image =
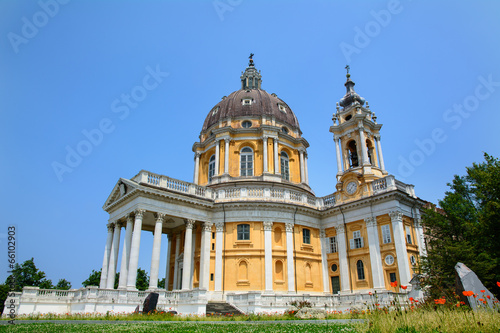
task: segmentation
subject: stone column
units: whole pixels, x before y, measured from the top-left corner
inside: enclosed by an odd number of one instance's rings
[[[294,224],[292,223],[286,223],[286,234],[287,256],[287,266],[288,288],[288,293],[295,293],[295,279],[294,260],[293,256],[294,248],[293,240]]]
[[[263,223],[265,247],[265,292],[273,292],[273,276],[272,253],[272,228],[273,222],[269,221],[264,221]]]
[[[196,242],[197,235],[196,228],[195,226],[193,227],[194,231],[192,234],[192,238],[191,243],[192,244],[191,251],[191,256],[192,258],[190,267],[190,272],[189,289],[192,289],[194,284],[194,267],[195,265],[194,256],[196,249]],[[186,267],[183,268],[186,269]]]
[[[121,225],[117,220],[115,223],[112,246],[108,269],[107,284],[107,289],[114,289],[115,278],[118,259],[119,250],[119,246],[121,231]]]
[[[305,182],[304,162],[304,154],[303,150],[299,150],[300,162],[300,178],[301,176],[300,182],[303,183]]]
[[[114,226],[112,223],[108,223],[107,226],[108,232],[107,239],[104,252],[104,256],[103,261],[101,273],[101,278],[99,287],[102,289],[106,288],[109,263],[109,261],[111,252],[113,237]]]
[[[220,153],[220,146],[219,141],[217,138],[215,141],[215,176],[218,176],[219,174]]]
[[[385,171],[385,168],[383,156],[382,149],[380,141],[380,135],[375,135],[377,136],[374,136],[376,142],[378,158],[380,167],[382,171]]]
[[[336,153],[337,165],[338,170],[337,174],[339,174],[343,172],[341,156],[341,150],[339,142],[340,138],[338,136],[334,136],[334,140],[336,149]]]
[[[362,165],[369,165],[369,161],[367,152],[366,139],[364,134],[364,130],[361,126],[361,128],[359,128],[359,136],[360,136],[362,155],[361,153],[362,161]]]
[[[324,293],[330,293],[328,268],[327,251],[328,245],[327,243],[328,239],[326,235],[325,229],[321,228],[320,231],[321,248],[322,266],[323,287]]]
[[[307,153],[304,157],[305,176],[305,181],[307,185],[309,185],[308,176],[308,157]]]
[[[140,209],[135,210],[135,217],[134,228],[132,238],[129,268],[128,272],[127,285],[127,289],[132,290],[136,290],[136,283],[138,263],[139,257],[140,243],[142,227],[143,216],[146,210]]]
[[[165,290],[169,291],[168,290],[168,286],[170,277],[170,262],[172,243],[172,234],[167,234],[167,252],[166,265],[165,284]]]
[[[174,262],[174,271],[173,282],[173,286],[172,290],[176,290],[179,289],[178,286],[178,269],[179,271],[178,259],[180,252],[180,243],[181,237],[180,233],[177,233],[176,236],[176,244]]]
[[[423,230],[421,223],[421,219],[418,207],[417,209],[415,209],[416,213],[414,219],[414,226],[416,233],[417,240],[417,244],[419,248],[419,254],[422,258],[422,256],[427,256],[427,251],[426,251],[424,235]]]
[[[383,275],[381,254],[380,253],[380,248],[378,232],[376,217],[365,218],[365,222],[367,229],[369,248],[371,269],[372,271],[373,288],[378,289],[385,289],[384,277]]]
[[[210,251],[211,235],[212,227],[213,223],[209,222],[204,222],[202,230],[201,242],[200,257],[200,279],[199,288],[209,290],[210,273]]]
[[[222,250],[223,244],[223,237],[224,223],[220,222],[215,224],[216,228],[216,240],[215,251],[216,249],[215,258],[215,286],[214,291],[222,291],[222,281],[223,263],[222,259],[223,249]]]
[[[280,165],[278,147],[278,138],[274,138],[274,174],[280,174]]]
[[[345,230],[344,225],[338,225],[336,228],[337,241],[339,256],[340,273],[341,285],[341,291],[345,293],[350,293],[350,275],[348,262],[347,257],[347,247],[345,235]]]
[[[193,181],[196,184],[200,183],[199,182],[199,165],[200,153],[196,152],[195,155],[195,165]]]
[[[411,278],[410,274],[410,270],[409,263],[406,246],[406,240],[405,231],[403,225],[403,213],[396,210],[389,213],[391,220],[393,229],[397,260],[401,285],[408,285]]]
[[[163,221],[166,214],[160,213],[156,213],[156,220],[154,232],[153,247],[151,261],[150,280],[149,285],[149,289],[152,290],[158,289],[158,280],[160,259],[161,245],[161,240],[163,225]]]
[[[186,221],[186,226],[184,246],[183,270],[182,283],[182,290],[188,290],[193,287],[189,285],[191,280],[191,273],[192,251],[192,231],[195,221],[190,219]]]
[[[128,271],[130,256],[131,245],[133,226],[133,220],[130,214],[127,218],[126,231],[123,249],[122,250],[122,257],[119,280],[119,289],[125,289],[127,285]]]
[[[229,170],[229,147],[230,139],[228,138],[226,138],[224,139],[225,143],[225,152],[224,169],[224,174],[228,174]]]
[[[268,138],[267,136],[263,136],[263,172],[266,173],[268,172],[268,152],[267,148],[268,142]]]

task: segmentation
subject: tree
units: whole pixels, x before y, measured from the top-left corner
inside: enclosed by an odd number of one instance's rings
[[[71,283],[65,279],[60,279],[55,287],[55,289],[66,290],[72,289],[71,288]]]
[[[7,278],[5,283],[10,287],[12,291],[22,291],[22,287],[29,286],[39,287],[43,289],[48,289],[52,288],[52,281],[46,278],[45,272],[41,271],[36,267],[34,262],[34,258],[31,258],[20,265],[16,264],[11,274]]]
[[[139,290],[146,290],[149,286],[149,278],[145,270],[138,268],[137,273],[136,288]],[[83,287],[92,286],[99,286],[101,277],[101,270],[98,271],[92,270],[92,272],[86,280],[82,282]],[[114,290],[118,288],[118,286],[120,273],[118,272],[115,276]]]
[[[430,288],[431,297],[437,298],[444,294],[451,296],[455,285],[455,272],[454,267],[457,262],[462,262],[475,272],[489,290],[499,296],[495,281],[500,281],[500,230],[496,225],[500,219],[500,160],[485,154],[485,161],[466,168],[467,172],[465,176],[455,176],[452,182],[448,184],[450,190],[445,193],[445,197],[438,203],[442,210],[427,209],[423,217],[423,225],[428,241],[428,256],[422,259],[422,270],[425,278],[425,282]]]
[[[165,278],[160,279],[162,280],[158,279],[158,288],[163,289],[165,289]]]

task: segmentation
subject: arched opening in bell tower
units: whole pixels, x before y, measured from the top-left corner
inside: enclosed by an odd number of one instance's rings
[[[349,159],[350,167],[358,167],[359,165],[359,163],[357,149],[356,141],[352,140],[347,144]]]

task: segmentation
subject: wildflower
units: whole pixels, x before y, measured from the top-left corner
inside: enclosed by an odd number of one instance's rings
[[[480,302],[484,302],[484,299],[482,298],[479,299]]]
[[[409,299],[410,302],[413,302],[414,300],[413,296],[412,298],[411,296]]]
[[[490,295],[485,296],[489,299],[491,299]]]
[[[468,296],[466,297],[472,296],[474,295],[473,291],[464,291],[462,292],[464,296]]]
[[[497,286],[500,287],[500,282],[497,282]]]
[[[370,295],[372,295],[372,292],[367,293]]]
[[[480,290],[481,293],[485,293],[485,290]]]
[[[407,286],[400,285],[402,286],[400,287],[404,290],[408,289],[407,288]]]
[[[391,287],[397,287],[397,281],[392,282],[390,283]],[[500,287],[500,284],[499,285]]]

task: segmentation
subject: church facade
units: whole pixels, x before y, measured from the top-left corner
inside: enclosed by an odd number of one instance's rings
[[[386,171],[381,144],[381,125],[363,98],[356,93],[349,72],[345,83],[346,93],[337,105],[330,131],[333,135],[337,162],[336,184],[332,194],[318,198],[309,186],[307,161],[309,144],[302,135],[297,118],[289,106],[275,94],[270,94],[261,88],[262,77],[250,57],[250,63],[240,77],[240,89],[226,96],[210,110],[203,124],[198,142],[193,143],[194,163],[193,183],[143,170],[131,179],[120,178],[102,208],[109,213],[108,235],[103,258],[100,286],[70,291],[59,308],[75,312],[133,311],[147,293],[135,290],[142,232],[153,232],[154,238],[151,259],[149,290],[160,293],[159,306],[183,313],[204,313],[208,301],[226,301],[246,312],[261,312],[285,309],[293,299],[310,300],[313,304],[329,309],[345,309],[369,299],[369,293],[377,292],[381,302],[389,303],[402,286],[413,289],[410,283],[420,256],[425,255],[425,247],[419,212],[425,202],[416,196],[412,185],[404,184]],[[35,288],[27,288],[18,298],[21,312],[42,312],[56,305]],[[167,252],[165,288],[158,288],[160,257],[162,250]],[[118,288],[114,289],[116,271],[120,272]],[[162,245],[162,234],[168,235],[168,242]],[[396,280],[398,287],[390,286]]]

